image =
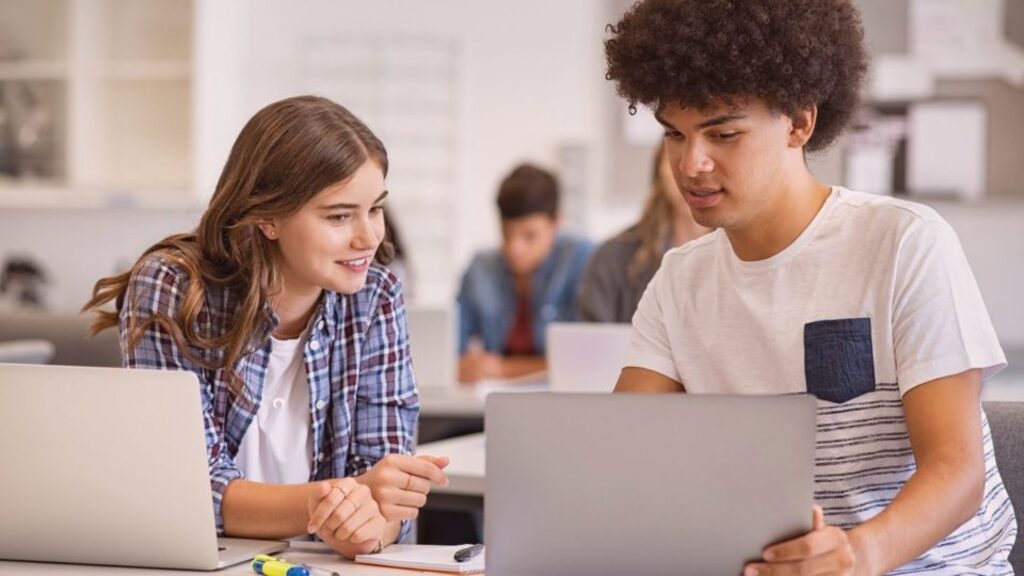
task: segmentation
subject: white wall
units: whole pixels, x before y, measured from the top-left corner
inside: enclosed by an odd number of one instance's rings
[[[231,25],[244,48],[237,53],[241,72],[234,76],[240,84],[230,89],[240,97],[234,105],[221,100],[222,111],[207,110],[206,117],[219,117],[219,134],[206,133],[220,143],[260,106],[302,90],[293,73],[302,38],[317,37],[406,35],[453,39],[462,53],[460,88],[458,184],[454,222],[437,222],[439,226],[454,225],[458,230],[455,259],[459,270],[475,250],[498,242],[497,218],[493,200],[498,182],[516,162],[529,159],[555,168],[559,143],[583,143],[591,149],[592,187],[600,187],[602,179],[596,176],[605,133],[599,100],[605,87],[601,39],[606,21],[603,10],[605,3],[592,0],[545,1],[535,0],[501,3],[466,0],[396,0],[377,3],[321,0],[246,2],[244,38],[237,25]],[[210,150],[200,165],[218,166],[226,156],[227,150]],[[232,42],[221,35],[210,43]]]
[[[967,204],[956,202],[934,202],[930,203],[956,230],[978,283],[993,323],[1004,348],[1024,350],[1024,202],[1017,200],[992,200],[981,204]]]
[[[76,311],[89,299],[93,284],[100,278],[125,271],[146,248],[170,234],[192,230],[198,221],[198,212],[186,210],[61,209],[49,207],[44,209],[24,208],[4,208],[0,213],[0,263],[13,256],[30,256],[42,265],[50,279],[46,293],[50,306],[56,310]]]
[[[635,202],[627,195],[606,193],[612,172],[638,169],[637,183],[647,182],[648,161],[631,162],[608,155],[621,111],[604,74],[602,37],[615,3],[596,0],[524,0],[514,3],[475,2],[471,0],[392,0],[376,3],[322,0],[196,0],[195,139],[198,195],[209,195],[237,132],[252,113],[271,101],[300,91],[294,73],[297,46],[307,36],[408,34],[423,37],[451,39],[460,46],[458,161],[455,211],[448,220],[436,224],[456,228],[455,270],[460,270],[473,251],[498,242],[498,228],[493,200],[498,181],[514,163],[529,159],[555,167],[561,144],[582,144],[589,152],[587,230],[596,238],[606,237],[636,217],[646,189],[639,183]],[[4,208],[0,213],[0,257],[23,252],[37,253],[61,280],[54,300],[63,308],[77,308],[94,281],[165,235],[194,227],[196,211],[41,210]],[[991,201],[981,205],[937,204],[959,233],[1000,336],[1005,346],[1024,348],[1024,232],[1024,202]],[[828,154],[814,161],[816,172],[831,182],[840,179],[842,157]]]

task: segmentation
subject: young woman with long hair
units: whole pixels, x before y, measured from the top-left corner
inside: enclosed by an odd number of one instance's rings
[[[278,101],[260,110],[243,128],[232,149],[208,207],[195,231],[171,236],[148,248],[128,272],[98,281],[86,309],[99,313],[93,329],[119,328],[125,367],[192,371],[200,378],[214,510],[218,532],[232,537],[289,538],[304,533],[315,534],[346,557],[372,551],[403,537],[434,483],[446,483],[447,458],[411,457],[419,406],[411,365],[401,284],[385,266],[392,251],[385,239],[384,206],[388,158],[382,142],[356,117],[341,106],[324,98],[305,96]]]
[[[656,272],[666,251],[703,235],[711,230],[695,222],[672,175],[663,146],[659,146],[653,159],[650,190],[640,219],[626,230],[601,244],[593,254],[584,273],[577,302],[580,320],[592,322],[629,323],[644,291]]]

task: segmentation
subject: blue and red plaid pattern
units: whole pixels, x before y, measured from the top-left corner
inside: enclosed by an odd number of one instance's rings
[[[356,294],[347,295],[326,291],[310,322],[312,327],[303,352],[310,392],[313,447],[310,481],[361,475],[388,453],[412,454],[419,409],[418,395],[411,364],[403,296],[398,278],[376,263],[370,267],[365,287]],[[229,481],[245,477],[233,461],[243,437],[258,408],[270,355],[269,335],[277,321],[267,322],[257,340],[262,345],[237,363],[236,370],[244,382],[249,404],[231,393],[224,369],[210,370],[188,360],[165,329],[152,324],[135,347],[127,350],[127,323],[160,314],[176,319],[191,281],[181,267],[158,255],[149,256],[132,274],[119,320],[123,365],[129,368],[190,370],[200,379],[212,496],[218,534],[223,533],[222,498]],[[194,327],[201,335],[219,335],[230,325],[240,296],[225,288],[207,287],[205,302]],[[193,355],[219,365],[223,350],[189,346]],[[401,537],[407,534],[410,523],[404,522]]]

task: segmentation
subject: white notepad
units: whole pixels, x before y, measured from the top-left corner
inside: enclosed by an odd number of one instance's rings
[[[439,545],[410,545],[396,544],[387,547],[383,552],[376,554],[362,554],[356,556],[355,561],[361,563],[403,568],[427,570],[453,573],[470,574],[483,573],[485,564],[485,551],[467,562],[455,562],[454,557],[455,552],[470,545],[443,546]]]

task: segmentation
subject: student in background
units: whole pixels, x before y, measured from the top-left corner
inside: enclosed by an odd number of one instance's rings
[[[200,377],[213,504],[218,533],[228,536],[283,539],[310,532],[347,557],[370,552],[403,537],[434,483],[445,483],[446,458],[412,457],[419,405],[410,359],[401,284],[385,266],[392,248],[383,243],[388,158],[383,144],[361,121],[344,108],[324,98],[308,96],[285,99],[263,108],[247,123],[234,144],[209,205],[194,232],[170,236],[147,250],[127,273],[98,281],[86,309],[100,313],[94,330],[119,327],[125,367],[190,371]],[[116,311],[101,309],[113,301]]]
[[[591,257],[581,281],[578,299],[579,319],[587,322],[626,323],[630,322],[645,289],[657,270],[665,251],[706,234],[710,229],[695,222],[689,208],[676,184],[663,146],[657,146],[651,176],[651,188],[640,220],[624,231],[601,244]]]
[[[497,199],[503,238],[501,249],[478,253],[463,275],[457,301],[460,326],[459,350],[460,354],[459,380],[468,383],[487,378],[511,378],[545,370],[545,330],[548,322],[574,320],[578,283],[584,266],[592,250],[591,242],[559,232],[559,192],[557,180],[551,173],[531,165],[520,165],[501,182]]]
[[[668,252],[639,304],[617,391],[753,394],[811,393],[818,398],[815,499],[812,531],[787,542],[765,544],[762,558],[745,566],[744,575],[839,574],[1013,574],[1007,559],[1017,534],[1014,513],[996,465],[989,428],[980,401],[982,382],[1007,364],[955,231],[933,209],[910,202],[822,184],[807,168],[805,153],[825,149],[839,136],[856,109],[867,64],[861,20],[853,0],[647,0],[633,6],[611,30],[605,45],[609,76],[627,101],[652,107],[662,125],[673,174],[697,222],[716,231]]]

